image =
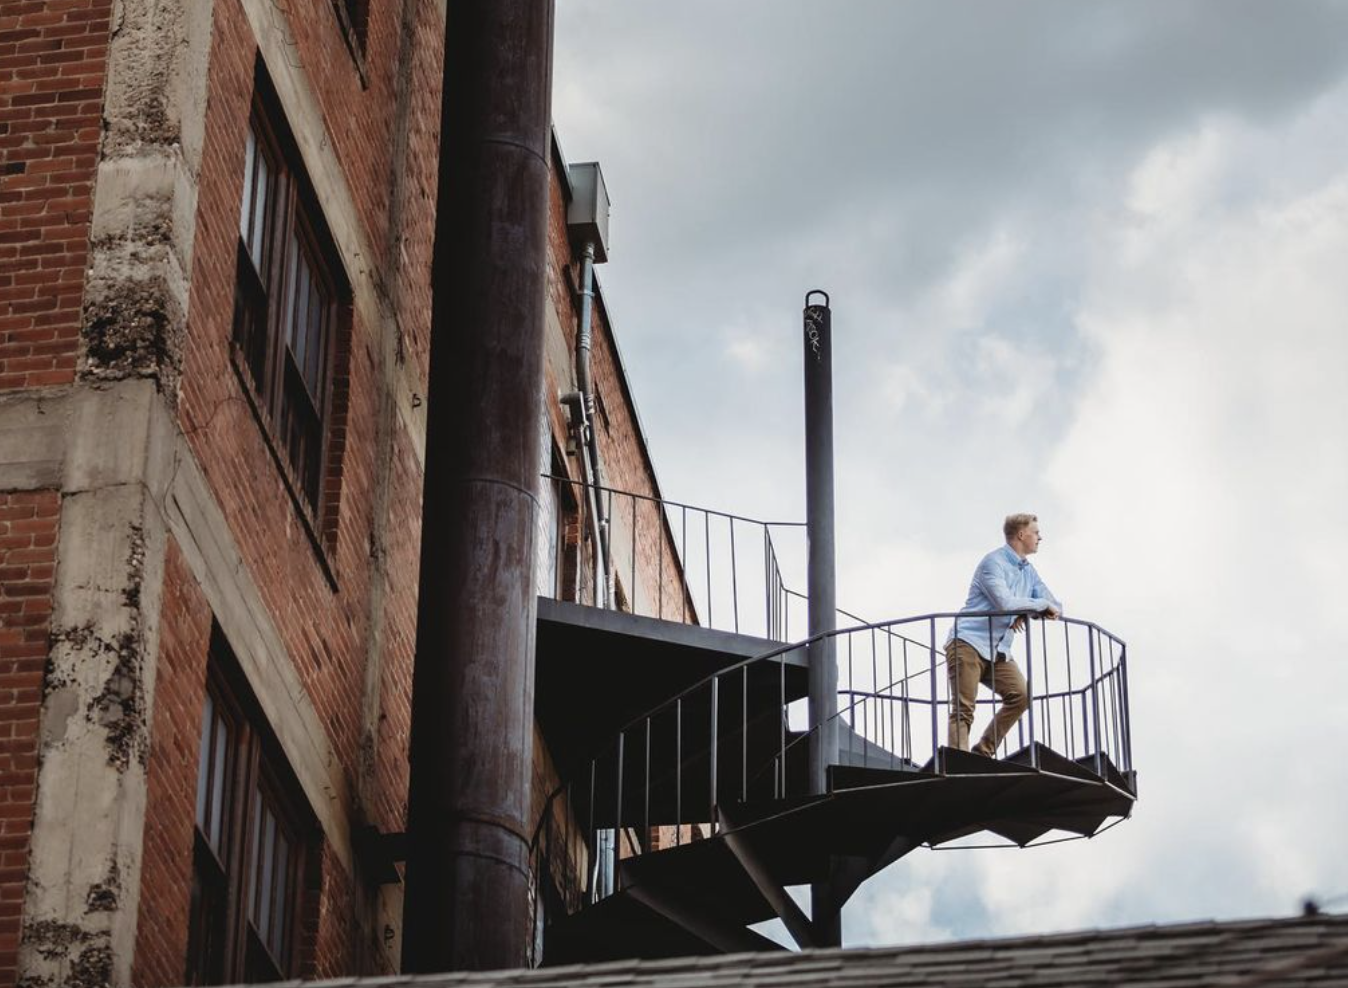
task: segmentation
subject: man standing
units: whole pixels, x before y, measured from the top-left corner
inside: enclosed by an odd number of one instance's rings
[[[1004,703],[972,751],[992,758],[998,744],[1030,704],[1025,679],[1011,655],[1013,634],[1025,628],[1025,616],[1020,616],[957,618],[945,646],[949,680],[950,710],[947,744],[954,749],[969,750],[969,736],[980,681],[988,684]],[[1024,611],[1055,619],[1062,614],[1062,606],[1041,579],[1027,558],[1038,550],[1041,539],[1037,517],[1032,514],[1012,514],[1005,519],[1003,530],[1006,544],[985,556],[975,571],[963,612]]]

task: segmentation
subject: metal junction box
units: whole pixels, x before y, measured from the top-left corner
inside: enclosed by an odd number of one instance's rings
[[[607,261],[610,203],[599,162],[585,162],[568,165],[568,174],[573,196],[568,208],[567,221],[570,238],[575,245],[582,246],[588,242],[594,242],[597,264]]]

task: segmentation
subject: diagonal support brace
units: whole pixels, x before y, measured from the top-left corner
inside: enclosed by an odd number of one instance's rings
[[[723,839],[759,892],[776,913],[800,948],[807,949],[818,946],[813,924],[786,891],[784,887],[770,875],[766,867],[751,846],[746,834],[735,829],[735,824],[722,807],[718,807]]]
[[[719,921],[703,903],[695,903],[666,889],[659,890],[647,885],[638,885],[626,888],[623,893],[674,923],[718,950],[727,953],[756,952],[779,949],[779,945],[745,927]]]

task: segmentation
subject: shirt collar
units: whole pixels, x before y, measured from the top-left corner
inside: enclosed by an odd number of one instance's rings
[[[1022,570],[1029,565],[1029,560],[1021,558],[1010,545],[1004,543],[1002,550],[1008,562]]]

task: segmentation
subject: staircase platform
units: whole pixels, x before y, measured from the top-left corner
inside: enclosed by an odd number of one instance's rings
[[[719,671],[772,650],[781,644],[766,639],[540,597],[537,602],[535,711],[556,767],[563,778],[581,777],[584,765],[630,721]],[[779,710],[783,677],[788,701],[805,696],[808,685],[804,649],[784,654],[780,671],[776,660],[756,664],[747,675],[750,711]],[[704,757],[710,733],[707,690],[687,703],[684,757]],[[722,711],[739,713],[743,700],[735,683],[727,682],[720,703]],[[773,744],[780,726],[773,720]]]

